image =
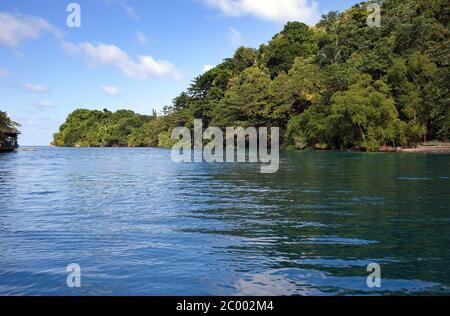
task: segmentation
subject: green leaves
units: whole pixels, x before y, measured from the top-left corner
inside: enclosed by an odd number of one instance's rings
[[[11,120],[8,116],[6,112],[0,111],[0,132],[5,129],[10,129],[17,128],[21,126],[20,124]]]
[[[107,111],[94,111],[83,109],[79,109],[70,114],[65,122],[60,128],[59,133],[55,134],[53,144],[57,146],[64,146],[71,147],[75,146],[90,147],[103,147],[116,146],[120,147],[127,146],[137,146],[147,142],[142,139],[136,139],[137,130],[140,130],[147,123],[155,119],[149,116],[140,115],[128,110],[120,110],[114,113]],[[151,143],[149,138],[148,143]]]
[[[332,98],[331,112],[328,118],[328,123],[331,130],[335,131],[334,137],[337,139],[338,145],[341,149],[352,148],[373,151],[379,150],[380,146],[388,143],[394,145],[400,138],[401,132],[401,126],[397,111],[395,107],[395,102],[390,96],[388,87],[381,81],[372,81],[370,77],[366,77],[350,87],[350,89],[344,92],[337,92]]]
[[[262,61],[268,68],[273,79],[282,72],[288,72],[297,57],[308,57],[316,55],[318,48],[314,35],[314,31],[305,24],[297,22],[288,22],[283,31],[274,36],[267,46],[263,46],[260,50],[260,57]]]
[[[228,89],[224,97],[215,109],[217,114],[212,122],[213,126],[225,127],[230,126],[266,126],[264,110],[266,109],[269,103],[269,97],[268,93],[271,82],[270,75],[257,66],[253,66],[244,70],[240,75],[231,78]]]

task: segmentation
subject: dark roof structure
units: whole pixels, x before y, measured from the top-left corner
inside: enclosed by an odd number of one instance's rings
[[[20,133],[21,132],[14,128],[2,128],[4,129],[0,129],[0,133],[6,134],[9,135],[19,135]]]

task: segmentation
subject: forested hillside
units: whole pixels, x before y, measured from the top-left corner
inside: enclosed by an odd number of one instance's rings
[[[342,13],[330,12],[314,28],[298,22],[291,22],[267,44],[262,45],[257,49],[242,47],[230,58],[195,79],[189,89],[175,98],[172,105],[167,107],[163,116],[142,116],[129,111],[118,112],[78,110],[71,114],[54,139],[54,145],[61,146],[165,146],[170,144],[170,130],[178,125],[192,127],[194,118],[202,118],[205,125],[224,127],[229,126],[277,126],[281,128],[282,144],[291,148],[377,150],[383,145],[404,146],[427,140],[448,140],[450,136],[449,68],[450,56],[449,0],[386,0],[378,2],[382,5],[381,27],[368,27],[367,22],[367,2],[357,5]]]

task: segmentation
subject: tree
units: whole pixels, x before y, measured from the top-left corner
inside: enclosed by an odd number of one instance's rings
[[[418,136],[424,137],[427,133],[429,138],[434,138],[437,136],[442,139],[449,138],[448,129],[449,108],[448,103],[449,96],[448,89],[448,72],[441,69],[433,62],[429,56],[418,52],[415,52],[405,58],[397,58],[387,74],[387,79],[393,89],[394,94],[397,106],[401,114],[401,118],[411,126],[411,130],[417,131],[422,131],[421,136],[414,132],[411,137],[415,141]]]
[[[233,70],[235,74],[239,74],[240,73],[246,69],[256,64],[257,58],[257,52],[256,50],[252,48],[241,47],[236,50],[236,51],[232,59],[232,61],[234,68]]]
[[[173,100],[173,109],[176,111],[184,109],[188,107],[191,100],[191,98],[186,92],[182,92],[180,95]]]
[[[265,109],[265,115],[269,118],[272,125],[280,127],[285,130],[290,117],[302,113],[312,105],[321,102],[323,94],[325,90],[325,79],[319,66],[313,63],[311,59],[305,59],[299,56],[295,61],[291,69],[288,74],[282,73],[272,81],[269,91],[271,97],[270,101]]]
[[[395,107],[395,101],[390,96],[389,89],[387,85],[381,81],[373,81],[368,75],[366,77],[350,87],[350,89],[344,92],[337,92],[332,98],[332,103],[330,111],[330,116],[327,118],[329,131],[333,131],[333,137],[336,144],[340,149],[345,149],[349,148],[375,151],[379,149],[381,145],[389,143],[395,145],[403,142],[402,135],[404,126],[398,117],[398,113]]]
[[[12,129],[20,127],[20,123],[19,125],[17,122],[15,122],[9,118],[6,112],[0,111],[0,131],[6,129]]]
[[[227,59],[222,63],[194,79],[192,83],[187,92],[190,97],[199,99],[206,98],[212,89],[217,89],[222,90],[223,93],[218,93],[219,97],[223,96],[224,92],[227,87],[229,78],[233,75],[233,69],[236,67],[231,59]]]
[[[266,126],[267,120],[265,110],[269,100],[268,90],[271,83],[270,75],[257,66],[253,66],[243,71],[240,75],[233,77],[230,81],[229,87],[224,97],[215,109],[214,119],[212,125],[223,127],[232,126]]]
[[[288,73],[296,57],[309,57],[315,55],[318,49],[315,39],[313,30],[303,23],[297,22],[288,22],[284,28],[283,31],[274,36],[267,46],[262,46],[260,49],[260,57],[263,62],[268,68],[273,79],[282,72]]]
[[[286,138],[286,142],[289,148],[300,149],[310,148],[323,149],[329,148],[334,149],[330,134],[329,127],[327,123],[327,112],[328,108],[321,105],[313,105],[301,114],[293,117],[290,120],[287,127]]]

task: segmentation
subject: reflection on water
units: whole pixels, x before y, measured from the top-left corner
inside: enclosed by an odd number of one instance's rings
[[[73,149],[39,148],[37,150],[0,155],[0,294],[92,295],[96,294],[175,295],[289,295],[396,294],[450,294],[450,181],[450,160],[448,155],[421,155],[299,152],[283,153],[279,172],[274,175],[261,175],[257,164],[176,164],[170,160],[170,151],[159,149]],[[66,265],[77,262],[82,268],[82,289],[66,288]],[[382,266],[382,289],[368,289],[366,266],[374,262]]]

